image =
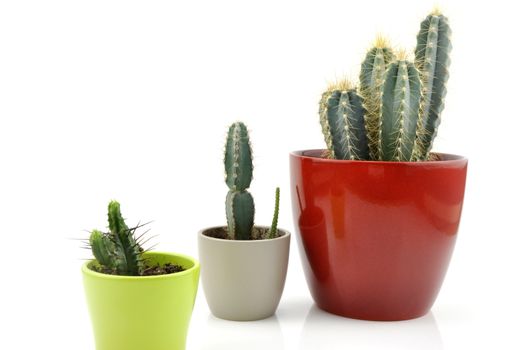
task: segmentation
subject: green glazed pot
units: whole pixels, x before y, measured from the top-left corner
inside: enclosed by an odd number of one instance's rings
[[[118,276],[99,273],[90,269],[90,265],[96,263],[92,260],[84,264],[82,270],[88,307],[92,322],[96,346],[96,350],[185,350],[186,338],[189,323],[194,305],[198,284],[200,267],[198,262],[193,258],[179,254],[148,252],[143,255],[151,262],[163,264],[169,262],[183,266],[185,271],[165,275],[140,277],[136,276]]]

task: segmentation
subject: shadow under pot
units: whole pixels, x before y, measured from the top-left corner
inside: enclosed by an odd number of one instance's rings
[[[225,227],[214,227],[198,232],[198,241],[203,287],[208,305],[213,315],[219,318],[236,321],[250,321],[262,319],[272,316],[277,308],[284,288],[288,265],[290,241],[290,233],[283,230],[278,230],[278,237],[270,239],[250,240],[233,240],[222,238]],[[255,229],[267,229],[262,226]]]

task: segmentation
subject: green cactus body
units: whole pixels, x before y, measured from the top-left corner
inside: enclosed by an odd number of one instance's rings
[[[329,154],[329,158],[335,159],[335,154],[333,148],[332,137],[328,120],[327,115],[327,103],[329,96],[330,98],[331,92],[326,90],[322,95],[319,105],[319,110],[320,122],[325,141]]]
[[[449,77],[449,73],[448,69],[450,62],[451,40],[450,42],[451,30],[449,24],[448,19],[437,11],[433,11],[421,24],[420,30],[417,36],[417,45],[415,51],[415,62],[420,74],[421,79],[423,83],[423,93],[421,103],[420,119],[419,123],[417,145],[414,156],[414,160],[424,160],[428,159],[440,120],[440,115],[444,107],[444,98],[446,95],[446,84]]]
[[[242,122],[236,122],[230,126],[226,142],[224,163],[225,167],[225,181],[230,190],[241,191],[247,189],[250,185],[252,178],[253,167],[252,162],[252,155],[247,127]]]
[[[97,261],[102,265],[108,267],[112,269],[115,268],[114,263],[114,259],[113,254],[116,248],[109,236],[105,234],[98,230],[93,230],[90,236],[89,241],[93,254]]]
[[[225,181],[230,190],[227,195],[225,204],[228,228],[229,239],[244,240],[252,239],[252,235],[254,223],[254,201],[251,194],[247,191],[252,180],[253,165],[252,162],[252,154],[249,135],[247,128],[242,122],[236,122],[231,125],[229,129],[225,147],[225,155],[224,159],[225,171]]]
[[[228,227],[228,234],[231,239],[242,240],[249,240],[254,236],[252,235],[254,223],[254,201],[252,196],[247,190],[239,191],[231,191],[228,192],[226,199],[226,211]]]
[[[144,263],[142,259],[142,249],[134,236],[135,228],[130,229],[126,224],[121,214],[119,202],[111,201],[108,206],[108,219],[110,232],[104,233],[97,230],[93,230],[89,240],[93,255],[97,260],[101,266],[110,271],[119,275],[130,275],[135,276],[139,275],[144,267]]]
[[[386,72],[382,95],[380,143],[380,156],[381,160],[390,161],[410,161],[412,156],[416,135],[417,123],[419,112],[419,105],[421,97],[421,84],[418,72],[413,63],[404,59],[400,59],[390,64]]]
[[[331,157],[338,159],[369,159],[369,151],[364,118],[363,100],[355,88],[352,88],[345,83],[340,86],[332,87],[322,95],[322,100],[320,103],[320,118],[324,135]]]
[[[132,230],[129,229],[124,220],[121,214],[119,202],[111,201],[108,207],[108,218],[110,231],[117,249],[118,267],[120,274],[133,275],[138,275],[143,264],[141,257],[142,250],[136,241]]]
[[[268,238],[273,238],[277,237],[277,228],[279,212],[280,194],[280,189],[278,186],[275,191],[275,204],[273,218],[271,226],[269,231]]]
[[[373,48],[368,51],[364,60],[361,66],[360,79],[360,87],[359,91],[364,100],[364,107],[366,111],[364,118],[368,139],[368,143],[370,154],[370,159],[375,160],[379,160],[380,146],[379,141],[380,121],[381,109],[380,111],[382,90],[384,75],[389,63],[394,60],[394,55],[386,40],[380,37],[376,41]]]

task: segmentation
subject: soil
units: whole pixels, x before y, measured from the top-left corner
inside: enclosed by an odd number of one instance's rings
[[[219,227],[215,228],[205,231],[203,234],[209,237],[213,238],[229,240],[231,239],[228,235],[227,227]],[[269,229],[264,227],[253,227],[253,240],[263,240]],[[283,236],[283,233],[278,230],[277,237]]]
[[[163,265],[158,264],[151,266],[147,264],[145,268],[139,276],[152,276],[170,274],[180,272],[186,270],[181,266],[170,263],[166,263]],[[96,265],[91,267],[91,269],[97,272],[112,275],[119,275],[113,270],[103,266]]]
[[[150,276],[159,275],[170,274],[180,272],[185,270],[182,266],[173,264],[171,263],[166,263],[163,265],[158,264],[154,266],[147,266],[143,271],[141,275],[142,276]]]

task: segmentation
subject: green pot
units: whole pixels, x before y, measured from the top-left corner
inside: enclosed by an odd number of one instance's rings
[[[200,267],[198,262],[190,257],[178,254],[151,252],[143,254],[150,262],[163,264],[169,262],[183,266],[185,271],[165,275],[140,277],[136,276],[118,276],[99,273],[90,269],[90,265],[96,263],[92,260],[84,264],[82,268],[86,298],[92,322],[96,346],[96,350],[185,350],[186,338],[189,323],[194,305],[198,284]]]

